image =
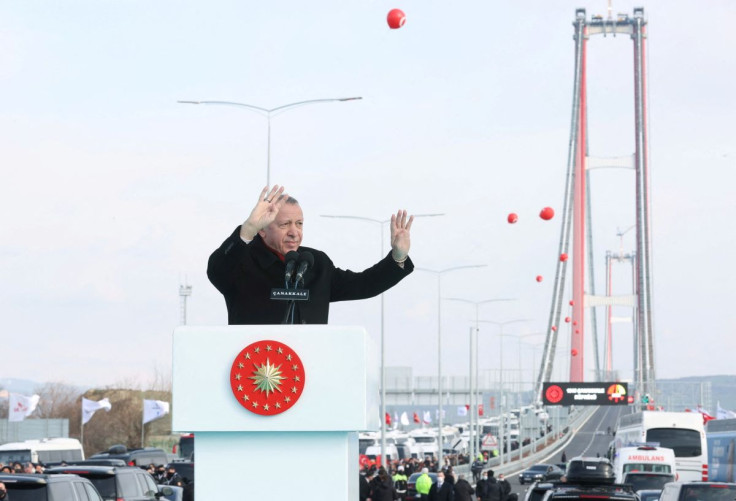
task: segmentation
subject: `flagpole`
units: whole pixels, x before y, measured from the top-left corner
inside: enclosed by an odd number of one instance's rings
[[[84,398],[83,396],[81,401],[80,424],[80,440],[82,448],[83,452],[84,450],[84,436],[83,432],[84,428]]]
[[[145,416],[145,399],[143,400],[142,413],[142,418],[141,423],[142,421],[141,430],[141,448],[145,448],[144,441],[144,436],[145,420],[144,422]]]

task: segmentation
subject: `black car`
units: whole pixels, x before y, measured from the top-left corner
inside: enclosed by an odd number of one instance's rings
[[[416,480],[423,474],[420,472],[415,472],[408,478],[407,483],[407,493],[405,499],[407,501],[414,501],[419,499],[416,489]],[[432,480],[432,484],[435,484],[437,481],[437,473],[433,472],[429,472],[428,474]]]
[[[134,466],[145,467],[151,464],[157,465],[165,465],[168,461],[167,453],[163,450],[158,448],[139,448],[129,449],[124,445],[116,445],[111,447],[107,451],[98,453],[91,456],[87,459],[93,460],[104,459],[120,459],[130,466]]]
[[[668,482],[674,482],[675,478],[673,474],[669,473],[637,472],[630,472],[625,474],[623,481],[624,484],[631,485],[634,491],[659,489],[660,491]]]
[[[551,489],[554,488],[555,484],[548,482],[535,482],[525,491],[524,501],[542,501],[543,498],[546,492]]]
[[[95,487],[89,480],[73,475],[22,474],[0,474],[0,483],[4,484],[7,491],[7,500],[12,501],[104,501]]]
[[[519,480],[520,484],[536,482],[545,482],[554,480],[558,480],[564,475],[564,471],[554,465],[544,464],[536,464],[524,471],[519,476]]]
[[[557,483],[553,489],[548,490],[544,497],[544,501],[588,501],[592,500],[599,501],[639,501],[638,497],[630,486],[610,484],[599,484],[589,483],[573,485],[567,485],[563,483]]]
[[[660,501],[733,501],[736,497],[736,484],[732,483],[716,482],[701,482],[693,481],[691,482],[673,482],[665,485],[660,496]]]
[[[46,470],[50,474],[73,474],[90,480],[105,500],[118,501],[156,501],[165,495],[169,496],[174,491],[168,486],[159,486],[150,474],[138,467],[100,466],[73,466],[57,467]]]

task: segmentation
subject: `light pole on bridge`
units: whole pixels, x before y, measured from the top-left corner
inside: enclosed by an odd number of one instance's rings
[[[245,103],[226,101],[207,101],[179,100],[178,103],[184,104],[222,105],[239,107],[266,116],[268,125],[267,140],[267,186],[271,186],[270,179],[271,141],[271,119],[272,117],[287,111],[304,105],[331,102],[344,102],[348,101],[361,100],[363,97],[349,97],[347,98],[338,98],[316,99],[307,100],[290,103],[273,108],[265,108]]]

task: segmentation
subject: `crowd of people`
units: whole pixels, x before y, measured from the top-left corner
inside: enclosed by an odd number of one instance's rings
[[[415,482],[416,498],[425,501],[472,501],[475,494],[477,501],[517,501],[518,496],[512,492],[511,486],[502,473],[496,478],[492,469],[484,470],[484,462],[480,456],[473,464],[471,468],[474,477],[471,482],[466,479],[464,474],[456,474],[453,470],[453,466],[447,458],[441,466],[434,458],[428,458],[422,461],[416,458],[405,459],[387,471],[384,466],[365,465],[360,472],[360,501],[392,501],[405,499],[408,491],[408,479],[414,472],[421,472]],[[431,479],[430,472],[436,473],[436,482]],[[476,463],[481,464],[480,470],[476,470]]]
[[[44,474],[44,469],[43,465],[39,464],[34,464],[30,462],[22,463],[17,461],[6,465],[0,462],[0,473],[7,474]]]

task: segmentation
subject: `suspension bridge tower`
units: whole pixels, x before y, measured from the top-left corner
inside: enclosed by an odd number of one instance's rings
[[[647,92],[646,85],[646,22],[643,8],[635,8],[632,16],[621,14],[613,18],[609,6],[608,18],[597,16],[587,19],[585,9],[577,9],[574,22],[575,57],[572,114],[559,252],[547,333],[536,389],[537,399],[541,401],[542,384],[550,380],[558,336],[568,263],[566,256],[572,256],[572,313],[570,333],[570,382],[584,382],[585,340],[590,336],[593,346],[596,378],[600,378],[611,369],[608,363],[603,371],[599,362],[595,314],[595,307],[619,304],[608,292],[603,295],[595,295],[592,268],[592,228],[589,215],[590,209],[589,169],[604,165],[631,168],[635,171],[636,239],[636,259],[632,260],[634,267],[634,296],[625,304],[634,307],[635,351],[634,372],[639,393],[653,395],[655,378],[652,327],[651,241],[649,197]],[[600,159],[589,156],[587,136],[587,77],[586,73],[587,41],[592,35],[628,35],[633,41],[635,119],[634,154],[614,159]],[[589,329],[585,314],[590,309],[592,319]],[[605,357],[610,354],[607,338]]]

